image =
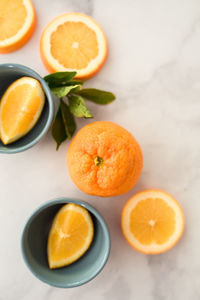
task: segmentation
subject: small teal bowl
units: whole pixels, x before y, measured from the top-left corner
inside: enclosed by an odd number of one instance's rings
[[[61,288],[70,288],[82,285],[96,277],[106,264],[110,251],[110,235],[106,224],[103,218],[92,206],[82,201],[68,198],[61,198],[46,203],[37,209],[30,217],[27,222],[23,231],[21,242],[21,247],[24,260],[31,272],[39,279],[49,285]],[[49,269],[47,257],[47,244],[48,234],[54,217],[59,209],[66,203],[76,203],[86,208],[90,213],[92,217],[94,225],[94,237],[91,245],[85,254],[77,261],[65,267],[57,269]]]
[[[46,96],[45,106],[44,107],[41,115],[39,119],[36,124],[30,132],[22,138],[15,142],[7,145],[4,145],[0,140],[0,153],[12,154],[24,151],[35,145],[36,143],[40,141],[42,137],[46,134],[51,124],[53,117],[54,109],[54,105],[52,95],[48,86],[41,76],[37,73],[31,69],[25,66],[17,64],[13,64],[9,63],[10,64],[0,64],[0,99],[5,91],[11,83],[20,78],[24,76],[32,77],[38,80],[41,84],[43,89]]]

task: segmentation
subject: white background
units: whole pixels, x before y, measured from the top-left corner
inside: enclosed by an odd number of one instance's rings
[[[16,52],[0,56],[0,63],[13,62],[25,64],[43,75],[47,74],[40,59],[39,48],[39,39],[44,26],[54,17],[65,12],[75,11],[87,13],[96,19],[101,25],[107,36],[109,47],[109,54],[107,62],[99,74],[87,82],[86,86],[102,88],[113,91],[117,97],[116,102],[107,106],[88,105],[97,120],[110,120],[118,123],[126,128],[137,138],[143,150],[144,158],[144,168],[140,181],[134,189],[122,196],[111,198],[102,198],[87,195],[78,190],[70,180],[65,162],[66,154],[69,142],[64,143],[57,152],[50,134],[32,149],[17,155],[0,155],[0,300],[7,300],[62,300],[66,299],[75,300],[133,300],[180,300],[184,299],[198,300],[200,296],[199,278],[200,274],[200,239],[200,204],[199,193],[200,157],[199,153],[200,145],[199,133],[200,125],[200,0],[154,0],[150,1],[140,0],[92,0],[71,0],[43,1],[33,0],[37,13],[37,29],[28,44]],[[101,212],[108,224],[111,234],[112,245],[110,258],[106,266],[99,276],[84,286],[69,290],[50,287],[36,279],[25,266],[20,251],[20,239],[24,224],[29,215],[42,203],[51,199],[62,196],[82,199],[92,204]],[[161,188],[172,194],[181,204],[185,213],[186,225],[184,236],[175,248],[164,254],[156,256],[146,256],[135,251],[125,242],[120,229],[120,216],[122,207],[129,197],[136,192],[148,188]],[[79,128],[90,121],[81,120],[78,122]]]

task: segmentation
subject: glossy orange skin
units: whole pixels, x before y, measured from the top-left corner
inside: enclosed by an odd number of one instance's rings
[[[79,189],[88,194],[106,197],[114,196],[126,193],[137,183],[141,173],[143,165],[143,158],[141,148],[133,136],[124,128],[114,123],[106,121],[99,121],[87,125],[80,130],[70,144],[67,154],[67,164],[70,176],[72,180]],[[99,165],[95,164],[95,157],[99,157],[104,161]]]

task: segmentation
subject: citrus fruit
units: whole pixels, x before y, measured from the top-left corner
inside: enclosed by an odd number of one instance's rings
[[[87,251],[92,241],[94,233],[94,228],[92,219],[88,211],[80,205],[70,203],[65,205],[59,210],[54,219],[50,230],[48,240],[47,251],[49,266],[51,269],[61,267],[68,265],[77,260]]]
[[[126,203],[123,209],[121,223],[122,227],[122,231],[126,239],[132,247],[141,252],[147,254],[158,254],[167,251],[175,245],[182,235],[184,227],[184,217],[182,209],[174,198],[166,192],[159,190],[147,190],[136,194]]]
[[[22,77],[11,84],[2,96],[0,104],[0,133],[1,139],[4,144],[8,144],[17,140],[23,136],[31,130],[38,120],[42,111],[45,101],[45,96],[42,88],[40,84],[36,79],[28,77]]]
[[[76,134],[69,147],[67,154],[67,162],[69,173],[73,181],[79,189],[88,194],[107,197],[122,194],[128,192],[137,182],[141,173],[143,162],[141,148],[133,136],[124,128],[114,123],[105,121],[98,121],[85,126]]]
[[[79,13],[67,13],[57,17],[50,22],[44,30],[41,39],[40,47],[41,57],[45,66],[50,72],[63,71],[76,71],[78,74],[74,77],[84,79],[90,77],[100,70],[107,56],[107,44],[105,36],[101,28],[93,19],[86,15]]]
[[[0,3],[0,53],[6,53],[14,51],[23,46],[29,39],[33,33],[35,28],[36,18],[34,8],[32,4],[31,0],[1,0]]]

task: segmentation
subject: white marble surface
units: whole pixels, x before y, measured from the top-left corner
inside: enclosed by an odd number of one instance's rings
[[[144,155],[144,169],[140,180],[135,188],[123,196],[105,199],[89,196],[76,189],[69,177],[65,163],[68,141],[61,147],[59,152],[55,152],[55,145],[50,135],[32,149],[17,155],[0,155],[0,234],[1,238],[0,255],[0,300],[62,300],[66,299],[75,300],[133,300],[200,300],[200,275],[200,217],[199,185],[200,167],[200,141],[199,137],[200,127],[200,0],[123,0],[59,0],[55,1],[41,0],[34,0],[38,18],[37,30],[29,43],[19,51],[8,55],[0,55],[0,63],[12,62],[21,63],[31,67],[43,75],[47,74],[39,57],[39,38],[44,25],[54,17],[63,12],[78,11],[89,14],[101,24],[107,35],[109,46],[109,57],[101,72],[86,84],[114,91],[118,101],[106,107],[100,107],[90,103],[89,106],[96,120],[110,120],[120,124],[132,132],[141,144]],[[46,201],[59,196],[69,196],[85,200],[92,204],[102,213],[108,224],[111,233],[112,243],[111,255],[105,268],[97,278],[84,286],[70,290],[53,288],[37,280],[29,271],[25,265],[20,252],[20,236],[26,219],[37,206]],[[185,212],[186,226],[184,236],[176,247],[165,254],[154,256],[148,256],[137,253],[125,242],[120,230],[120,216],[123,205],[134,192],[148,188],[161,188],[173,194],[180,202]],[[80,120],[79,128],[88,121]]]

